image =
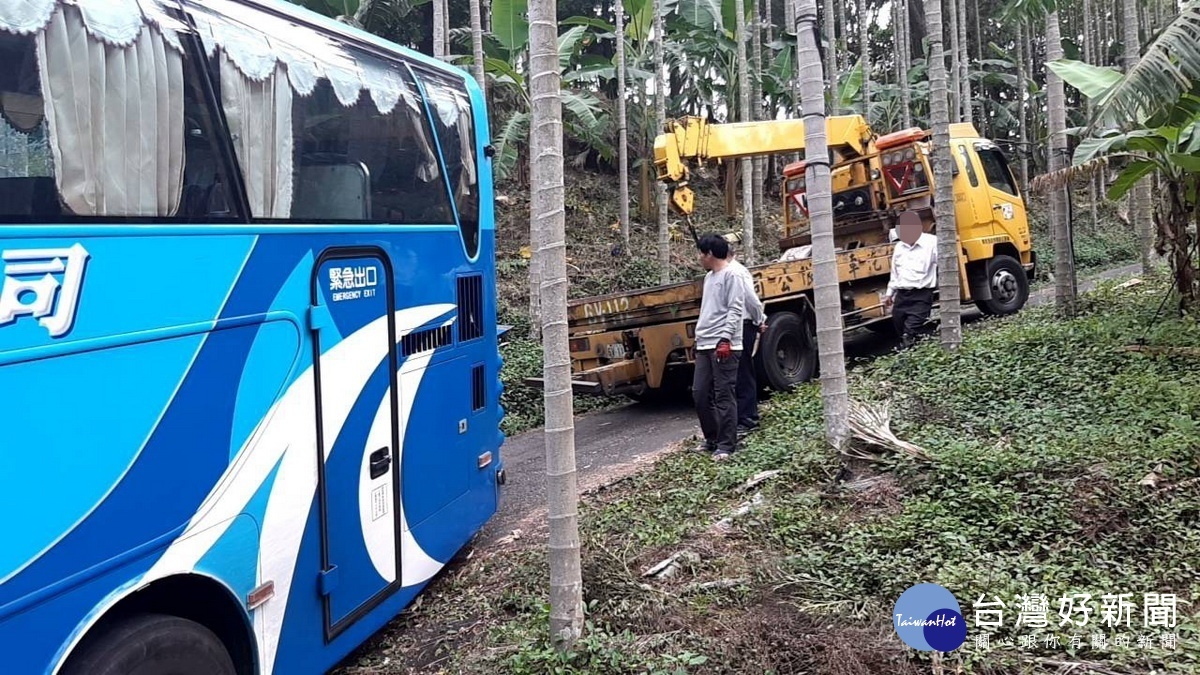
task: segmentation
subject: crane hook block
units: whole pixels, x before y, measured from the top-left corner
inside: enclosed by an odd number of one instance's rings
[[[671,200],[675,207],[683,214],[691,214],[694,206],[694,193],[689,187],[677,187],[672,191]]]

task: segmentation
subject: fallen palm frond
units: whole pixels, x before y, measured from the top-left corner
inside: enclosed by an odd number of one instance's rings
[[[899,439],[890,431],[888,404],[884,403],[880,408],[874,408],[867,404],[851,401],[849,412],[849,423],[852,439],[859,441],[867,446],[901,453],[922,461],[929,461],[930,457],[923,448]],[[850,457],[868,461],[878,461],[879,455],[862,448],[856,448],[852,442],[842,453]]]
[[[1076,179],[1082,177],[1089,177],[1102,170],[1108,166],[1110,157],[1106,156],[1101,156],[1082,163],[1038,176],[1030,182],[1030,191],[1043,194],[1054,190],[1063,189]]]
[[[1192,347],[1156,346],[1144,345],[1127,345],[1120,348],[1121,351],[1138,352],[1154,355],[1161,356],[1193,357],[1194,358],[1200,357],[1200,348]]]

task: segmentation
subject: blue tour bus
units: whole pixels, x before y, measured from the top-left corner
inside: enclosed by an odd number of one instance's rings
[[[0,515],[0,673],[176,674],[315,673],[329,669],[401,610],[494,513],[504,480],[494,275],[493,195],[488,128],[481,91],[462,71],[279,0],[25,0],[0,3]]]

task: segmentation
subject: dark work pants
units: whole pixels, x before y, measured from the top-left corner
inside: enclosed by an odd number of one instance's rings
[[[736,389],[737,399],[738,421],[739,426],[750,428],[756,426],[759,420],[758,407],[758,396],[755,370],[751,356],[758,336],[758,329],[752,322],[743,322],[743,346],[742,357],[739,361]]]
[[[736,445],[737,406],[735,392],[741,352],[733,351],[731,356],[723,361],[717,361],[714,350],[697,350],[693,386],[694,402],[704,438],[711,443],[716,443],[718,451],[733,452]]]
[[[897,333],[901,338],[901,342],[904,347],[910,346],[923,329],[930,316],[933,302],[933,289],[898,289],[895,294],[894,302],[892,310],[892,318]]]

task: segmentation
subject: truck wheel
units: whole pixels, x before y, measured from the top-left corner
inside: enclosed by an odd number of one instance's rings
[[[986,268],[986,278],[990,288],[991,299],[975,301],[977,306],[983,314],[997,316],[1012,314],[1020,310],[1027,301],[1029,293],[1029,282],[1024,270],[1019,261],[1008,255],[997,255],[988,261]]]
[[[768,317],[768,329],[761,337],[761,345],[756,356],[760,375],[773,391],[785,391],[812,378],[816,372],[817,362],[816,342],[810,313],[798,314],[791,312],[779,312]]]
[[[236,675],[236,669],[230,656],[219,638],[209,629],[195,622],[178,617],[158,614],[145,614],[125,619],[98,635],[87,638],[63,670],[63,675]]]

